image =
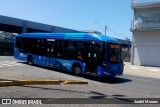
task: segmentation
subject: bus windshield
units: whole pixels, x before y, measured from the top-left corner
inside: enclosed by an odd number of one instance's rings
[[[112,63],[118,63],[122,62],[122,58],[121,54],[122,56],[121,51],[121,45],[116,43],[106,43],[105,46],[105,60],[106,60]]]

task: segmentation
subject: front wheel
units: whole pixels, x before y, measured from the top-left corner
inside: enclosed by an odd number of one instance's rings
[[[27,61],[29,65],[33,65],[34,63],[33,57],[31,56],[27,58],[29,59]]]
[[[74,74],[74,75],[79,76],[80,75],[82,71],[81,67],[77,65],[78,66],[73,66],[73,70],[72,70]]]

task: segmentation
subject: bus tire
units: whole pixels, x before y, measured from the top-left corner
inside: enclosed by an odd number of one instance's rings
[[[31,56],[29,56],[27,60],[27,61],[29,65],[33,65],[34,63],[33,57]]]
[[[80,65],[75,64],[74,66],[73,64],[72,70],[73,74],[77,76],[81,75],[82,71],[81,67],[80,66]]]

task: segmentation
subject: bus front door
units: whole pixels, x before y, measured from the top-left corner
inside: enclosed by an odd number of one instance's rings
[[[98,63],[100,59],[99,60],[100,56],[100,53],[99,55],[100,51],[100,45],[95,43],[96,42],[91,42],[93,43],[89,43],[88,46],[87,56],[86,67],[86,73],[90,73],[94,75],[95,74],[96,76],[97,70]]]
[[[55,40],[53,39],[54,40],[50,39],[48,40],[47,38],[47,51],[46,64],[47,66],[54,67],[55,62],[54,55],[54,46]]]

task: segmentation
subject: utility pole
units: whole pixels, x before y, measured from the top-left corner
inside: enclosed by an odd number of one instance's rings
[[[94,23],[98,24],[101,28],[105,34],[106,36],[107,27],[106,25],[104,30],[103,26],[98,22],[96,20]]]
[[[132,4],[136,3],[137,1],[136,0],[132,0]]]
[[[105,34],[106,36],[107,27],[106,25],[105,28]]]

